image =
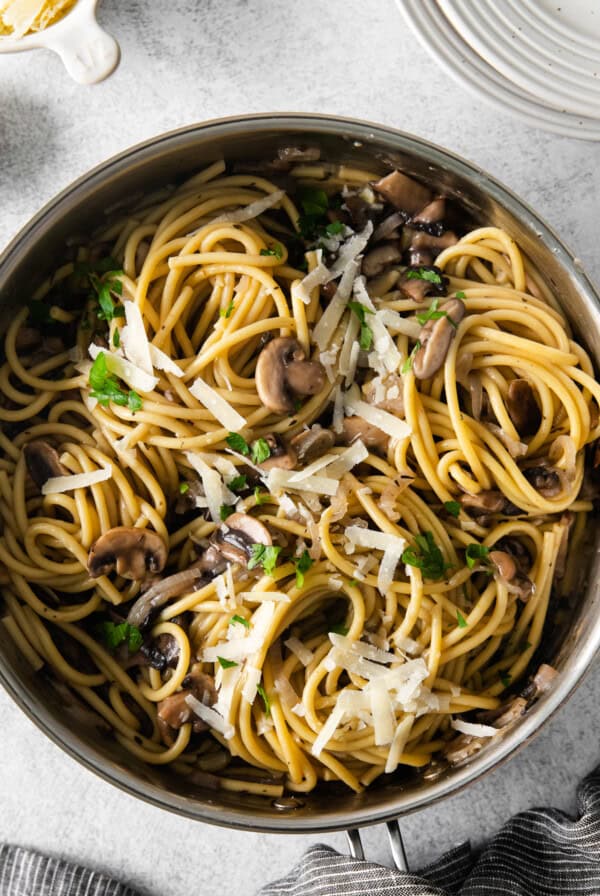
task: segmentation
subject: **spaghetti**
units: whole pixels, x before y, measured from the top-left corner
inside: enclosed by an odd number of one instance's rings
[[[182,185],[152,196],[79,245],[8,324],[0,380],[0,512],[0,572],[6,633],[36,670],[48,669],[105,720],[117,740],[138,758],[226,788],[270,794],[312,790],[319,780],[338,780],[357,791],[400,766],[425,767],[459,731],[467,742],[495,734],[498,728],[460,719],[463,713],[501,714],[506,692],[523,677],[542,644],[550,597],[571,592],[577,575],[575,556],[593,503],[585,497],[585,449],[598,438],[600,391],[588,355],[574,339],[549,287],[506,232],[487,226],[458,237],[446,228],[450,203],[396,171],[382,178],[373,173],[295,157],[283,155],[291,188],[258,173],[231,172],[219,161]]]

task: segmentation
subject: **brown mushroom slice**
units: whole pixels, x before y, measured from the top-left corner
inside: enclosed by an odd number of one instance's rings
[[[486,724],[492,724],[499,729],[505,728],[515,722],[526,712],[527,706],[527,701],[523,696],[512,697],[512,698],[495,709],[479,713],[477,719]]]
[[[389,442],[389,436],[379,428],[367,422],[359,417],[356,416],[345,418],[342,424],[342,431],[337,440],[342,444],[349,445],[360,439],[364,443],[366,447],[380,450],[382,452],[386,452]]]
[[[459,501],[466,510],[474,510],[480,513],[490,514],[502,512],[505,506],[506,500],[505,496],[498,490],[483,490],[475,495],[464,494],[459,497]]]
[[[249,514],[235,513],[228,517],[226,521],[215,534],[213,545],[226,559],[247,567],[251,554],[251,546],[255,544],[272,545],[272,539],[269,531],[262,522]]]
[[[406,296],[418,302],[422,302],[428,295],[445,296],[447,292],[446,287],[447,279],[439,268],[433,265],[425,264],[419,264],[408,267],[403,273],[397,285]],[[429,274],[428,278],[422,274]]]
[[[400,212],[396,212],[386,217],[375,229],[371,238],[371,243],[376,243],[382,240],[392,238],[398,235],[398,229],[403,226],[407,217]]]
[[[409,248],[409,256],[411,265],[431,264],[438,254],[445,249],[457,243],[458,239],[455,233],[451,231],[446,232],[440,236],[435,236],[423,231],[419,231],[414,235]]]
[[[368,278],[375,277],[382,273],[388,266],[399,263],[402,258],[402,253],[400,248],[397,243],[387,242],[377,246],[365,255],[362,262],[361,273]]]
[[[515,559],[509,552],[498,550],[494,550],[489,553],[489,560],[495,567],[501,580],[503,581],[510,593],[515,594],[524,604],[530,598],[534,591],[534,584],[528,577],[519,572]]]
[[[226,564],[220,554],[215,550],[209,555],[210,547],[200,560],[193,564],[187,569],[176,573],[157,582],[140,595],[130,609],[127,618],[127,622],[140,628],[145,625],[153,612],[171,599],[196,590],[211,580],[214,576],[225,569]]]
[[[494,546],[495,550],[506,552],[510,555],[516,565],[517,571],[523,575],[527,575],[532,567],[532,560],[529,552],[522,542],[518,538],[510,536],[505,536],[497,541]]]
[[[524,476],[533,487],[543,498],[551,498],[555,497],[561,493],[563,489],[563,482],[559,471],[547,463],[543,462],[522,470]]]
[[[406,212],[410,215],[416,214],[431,202],[431,190],[396,169],[373,184],[374,189],[396,208]]]
[[[429,225],[441,222],[444,218],[446,213],[446,201],[444,197],[438,196],[430,202],[416,215],[411,220],[411,225]]]
[[[39,490],[51,478],[68,475],[69,471],[61,464],[57,451],[47,442],[43,440],[33,440],[24,446],[23,451],[27,468],[32,479]]]
[[[186,701],[187,696],[192,695],[205,705],[212,706],[218,700],[213,677],[197,670],[195,665],[182,682],[183,689],[169,696],[157,704],[157,719],[163,740],[169,745],[174,741],[173,733],[187,723],[192,722],[193,732],[198,733],[208,730],[208,725],[196,715]]]
[[[96,578],[109,574],[114,568],[118,575],[128,579],[140,580],[146,577],[148,573],[160,573],[167,562],[168,549],[162,537],[152,530],[121,526],[112,528],[102,535],[91,547],[88,557],[88,571],[91,578]]]
[[[325,368],[320,362],[307,360],[305,351],[297,340],[291,337],[277,337],[268,343],[262,350],[258,358],[255,374],[257,392],[262,403],[271,411],[279,415],[288,415],[294,412],[296,396],[307,396],[319,393],[324,386],[327,378]]]
[[[289,145],[280,147],[277,152],[278,157],[281,161],[288,162],[308,162],[319,161],[321,154],[320,148],[316,146],[307,146]]]
[[[531,384],[525,379],[515,379],[510,382],[506,398],[506,406],[511,419],[520,436],[530,436],[537,432],[541,423],[541,411],[536,401]]]
[[[464,317],[465,311],[465,306],[461,299],[452,298],[438,309],[445,315],[437,320],[429,319],[421,329],[419,338],[420,346],[413,359],[412,370],[416,378],[423,380],[431,378],[444,364],[451,342],[454,337],[458,325]]]
[[[335,445],[335,435],[329,430],[316,425],[311,428],[301,432],[290,439],[289,446],[294,452],[297,458],[297,463],[307,465],[325,454]]]

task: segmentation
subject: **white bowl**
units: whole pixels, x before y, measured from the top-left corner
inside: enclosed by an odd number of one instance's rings
[[[99,0],[78,0],[74,7],[62,18],[54,24],[39,32],[28,34],[21,38],[0,37],[0,53],[21,52],[34,49],[45,48],[58,53],[71,77],[79,83],[85,84],[97,83],[110,75],[119,62],[120,54],[119,46],[115,39],[100,27],[96,19],[96,10]]]

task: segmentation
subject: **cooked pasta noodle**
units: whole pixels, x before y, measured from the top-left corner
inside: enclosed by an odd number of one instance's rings
[[[418,185],[429,216],[395,202],[378,174],[316,162],[288,166],[298,187],[283,192],[276,178],[230,171],[219,161],[181,186],[149,197],[75,249],[8,323],[0,382],[0,512],[0,580],[5,601],[4,630],[34,669],[48,669],[103,718],[122,746],[149,764],[172,764],[182,775],[210,774],[222,787],[272,795],[312,790],[319,780],[338,780],[357,791],[400,766],[422,768],[455,736],[453,716],[480,711],[492,717],[541,651],[551,597],[571,591],[591,501],[584,496],[585,449],[598,438],[600,391],[587,353],[573,338],[548,284],[505,231],[485,226],[456,239],[442,226],[444,204]]]

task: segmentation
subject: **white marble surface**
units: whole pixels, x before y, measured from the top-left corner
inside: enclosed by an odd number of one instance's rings
[[[167,4],[158,0],[105,0],[99,18],[121,43],[123,60],[112,78],[90,89],[71,82],[58,59],[47,51],[0,58],[0,247],[49,197],[95,164],[130,145],[162,131],[205,119],[244,112],[298,110],[336,113],[383,122],[436,141],[491,171],[535,207],[576,251],[593,277],[600,279],[597,226],[600,179],[600,145],[545,134],[496,111],[451,82],[406,31],[392,0],[173,0]],[[191,822],[137,802],[101,781],[62,754],[0,692],[0,839],[34,847],[103,868],[152,894],[248,894],[289,867],[315,838],[234,833]],[[600,759],[595,716],[600,697],[600,669],[598,664],[569,703],[525,751],[467,791],[403,821],[409,858],[413,867],[467,837],[479,842],[516,810],[543,803],[574,810],[576,781]],[[372,829],[365,836],[370,855],[385,860],[386,850],[382,829]],[[331,835],[321,839],[343,848],[343,835]]]

